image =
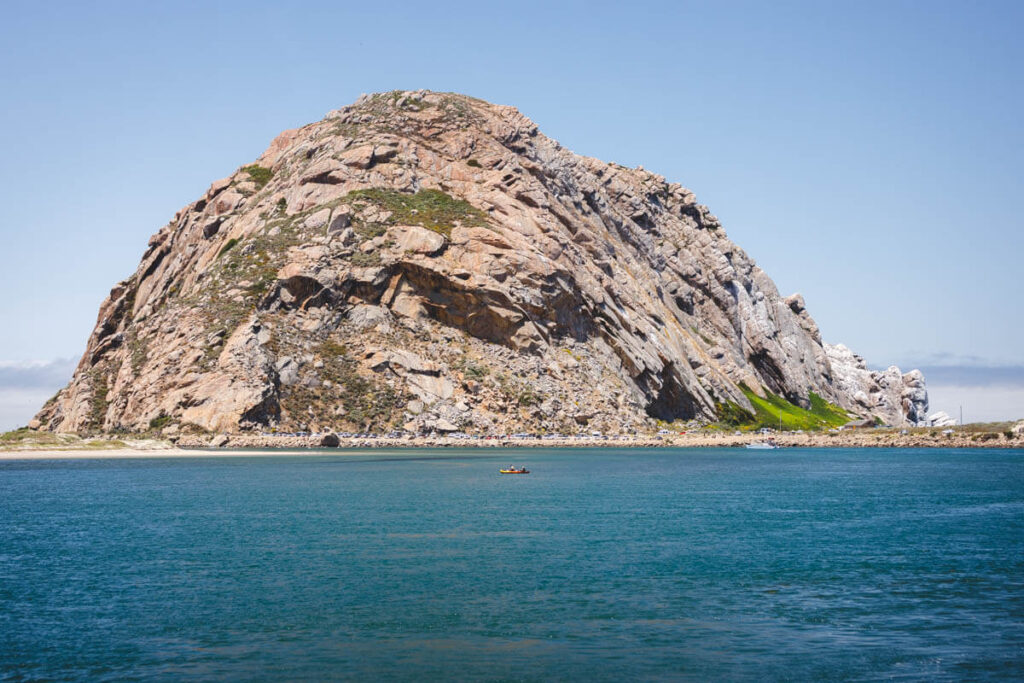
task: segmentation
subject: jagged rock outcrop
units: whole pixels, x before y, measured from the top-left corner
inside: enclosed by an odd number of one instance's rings
[[[956,419],[950,416],[944,411],[938,411],[927,416],[924,420],[922,420],[917,423],[924,426],[941,427],[949,427],[957,425]]]
[[[729,239],[716,218],[686,189],[653,173],[575,155],[544,135],[518,110],[452,94],[397,92],[365,97],[318,122],[280,134],[258,160],[215,184],[152,237],[136,273],[112,289],[72,381],[37,417],[47,430],[71,431],[166,428],[217,431],[382,429],[401,425],[410,430],[627,430],[651,426],[654,419],[712,420],[727,402],[751,408],[746,391],[771,392],[806,407],[812,392],[860,415],[878,415],[892,424],[918,419],[927,403],[920,374],[882,373],[868,380],[828,351],[799,294],[783,300],[769,277]]]
[[[912,424],[925,424],[929,403],[923,374],[917,369],[904,374],[897,366],[891,366],[883,371],[868,370],[866,361],[842,344],[833,345],[825,343],[824,347],[832,369],[833,380],[841,395],[852,398],[853,403],[843,406],[858,412],[880,417],[886,424],[895,425]]]

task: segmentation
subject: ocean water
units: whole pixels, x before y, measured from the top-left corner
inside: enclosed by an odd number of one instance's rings
[[[368,451],[304,456],[0,462],[0,679],[495,680],[1003,680],[1024,678],[1024,450],[684,450]],[[528,464],[531,475],[498,475],[500,465]]]

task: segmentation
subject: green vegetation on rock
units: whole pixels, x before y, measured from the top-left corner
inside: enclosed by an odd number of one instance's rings
[[[694,324],[690,326],[691,331],[699,337],[707,346],[711,347],[715,345],[715,341],[710,338],[699,330]]]
[[[107,380],[100,369],[96,368],[91,372],[92,380],[92,393],[90,410],[91,423],[92,427],[97,429],[102,428],[109,405],[107,398],[109,391]]]
[[[280,404],[287,417],[294,425],[311,419],[321,425],[329,424],[334,427],[382,432],[401,424],[401,407],[409,400],[404,391],[373,375],[367,376],[360,374],[358,364],[346,356],[347,350],[343,344],[328,338],[313,350],[324,364],[317,372],[319,381],[314,385],[298,384],[282,387]]]
[[[48,432],[39,432],[24,427],[4,433],[0,433],[0,447],[8,447],[8,448],[32,445],[37,446],[56,445],[60,445],[61,443],[56,434]]]
[[[749,387],[741,384],[741,388],[755,410],[755,427],[779,427],[781,414],[782,429],[786,431],[797,430],[809,431],[841,426],[850,420],[851,416],[837,406],[829,403],[813,392],[809,396],[811,406],[809,410],[793,404],[784,398],[766,390],[764,398],[756,395]]]
[[[37,450],[41,449],[68,450],[108,450],[124,448],[128,445],[122,440],[102,439],[83,439],[73,434],[57,434],[45,431],[37,431],[25,427],[0,434],[0,450]]]
[[[429,110],[440,112],[440,119],[433,117],[429,120],[430,125],[443,125],[454,128],[459,127],[464,128],[481,120],[480,115],[473,110],[472,103],[487,105],[482,100],[454,93],[433,93],[441,96],[440,101],[433,101],[419,98],[402,90],[374,94],[358,105],[360,112],[368,115],[360,127],[364,129],[368,128],[378,133],[385,133],[409,135],[415,130],[416,120],[407,114]],[[336,124],[335,132],[352,137],[344,128],[354,124]]]
[[[119,439],[91,439],[80,442],[76,447],[91,450],[113,450],[126,448],[128,444]]]
[[[173,421],[173,417],[163,414],[150,420],[149,425],[150,430],[158,431],[169,425]]]
[[[350,258],[350,262],[355,266],[360,267],[371,267],[380,265],[381,261],[380,255],[376,253],[355,252]]]
[[[247,173],[256,185],[258,189],[262,189],[270,181],[274,174],[272,170],[255,164],[241,168],[241,170]]]
[[[343,344],[337,342],[332,339],[328,339],[321,344],[317,349],[317,353],[324,358],[331,360],[339,358],[344,358],[348,352],[347,347]]]
[[[843,425],[855,417],[838,406],[827,401],[814,392],[809,392],[809,398],[811,405],[809,412],[823,421],[829,427],[834,427]]]
[[[208,316],[207,334],[220,333],[221,341],[231,335],[240,323],[256,309],[260,301],[276,280],[276,274],[285,261],[288,249],[304,242],[309,237],[301,228],[301,222],[309,212],[274,218],[266,222],[261,230],[247,236],[242,246],[240,240],[232,238],[219,251],[216,265],[202,282],[200,289],[182,303]],[[208,347],[204,363],[209,364],[220,354],[219,342]]]
[[[501,373],[496,378],[497,385],[503,394],[506,400],[521,407],[527,407],[540,404],[541,399],[530,384],[519,378],[514,378]]]
[[[453,365],[454,368],[462,372],[466,379],[481,380],[489,374],[490,370],[488,367],[478,364],[468,358],[465,357]]]
[[[486,226],[488,222],[487,214],[464,200],[457,199],[440,190],[421,190],[413,195],[383,188],[373,188],[350,192],[347,198],[357,209],[360,203],[372,203],[390,212],[391,216],[386,221],[386,225],[418,225],[448,237],[456,223],[466,226]]]
[[[225,244],[219,252],[217,258],[219,258],[229,251],[239,243],[239,239],[235,238],[230,238]]]
[[[719,425],[729,427],[741,427],[754,425],[756,421],[755,415],[736,403],[729,401],[722,403],[716,403],[716,410],[718,417]]]
[[[812,431],[837,427],[847,423],[852,416],[839,407],[826,401],[814,392],[810,392],[809,399],[811,407],[807,410],[765,389],[765,397],[760,397],[742,383],[741,388],[754,409],[753,413],[733,402],[716,403],[719,419],[719,426],[724,427],[748,429],[757,429],[765,427],[776,429],[781,425],[783,431],[793,431],[797,430]]]
[[[148,357],[148,342],[139,338],[137,326],[133,326],[128,335],[128,347],[131,351],[130,360],[132,371],[137,376],[145,364]]]

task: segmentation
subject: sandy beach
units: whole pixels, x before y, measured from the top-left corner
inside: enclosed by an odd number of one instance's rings
[[[171,447],[159,449],[144,449],[127,447],[120,449],[38,449],[6,450],[0,451],[0,461],[21,460],[87,459],[167,458],[190,457],[231,456],[235,455],[250,456],[264,454],[269,455],[282,454],[274,451],[258,452],[243,452],[185,449]]]

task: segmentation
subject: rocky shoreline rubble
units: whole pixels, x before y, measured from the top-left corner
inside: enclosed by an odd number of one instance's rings
[[[529,436],[490,438],[457,438],[448,436],[370,437],[339,437],[333,434],[302,436],[220,435],[216,437],[181,437],[174,445],[180,448],[271,449],[280,450],[337,448],[341,449],[420,448],[613,448],[738,447],[766,439],[765,435],[753,433],[725,433],[702,432],[684,434],[649,436],[597,436],[545,438]],[[780,433],[769,435],[780,447],[839,448],[1024,448],[1024,433],[1016,432],[1011,438],[996,432],[962,433],[925,432],[905,434],[890,430],[851,430],[838,432],[796,433]]]
[[[528,434],[473,436],[462,434],[393,434],[389,435],[320,433],[316,434],[177,434],[161,438],[148,434],[102,434],[87,436],[56,434],[27,428],[0,434],[0,453],[46,455],[87,453],[102,457],[106,453],[127,457],[151,454],[170,455],[199,455],[220,452],[231,453],[241,450],[266,453],[329,449],[504,448],[692,448],[739,447],[769,439],[781,447],[822,448],[983,448],[1024,449],[1024,421],[999,423],[974,424],[951,428],[913,428],[909,429],[871,428],[812,431],[756,432],[752,431],[694,430],[683,433],[664,430],[657,434],[583,435],[538,435]]]
[[[763,434],[693,433],[682,435],[655,436],[565,437],[553,439],[515,437],[488,439],[461,439],[448,436],[397,438],[338,438],[336,445],[324,446],[324,435],[273,437],[254,435],[228,435],[183,437],[174,441],[126,438],[58,443],[24,441],[20,443],[0,446],[0,460],[82,458],[179,457],[266,455],[322,454],[325,450],[349,453],[388,449],[452,449],[591,448],[736,448],[765,439]],[[869,430],[854,432],[787,433],[771,435],[780,448],[947,448],[1024,449],[1024,430],[1006,432],[915,433]]]

